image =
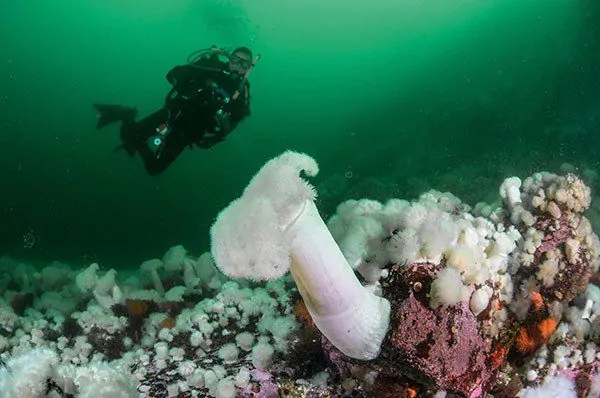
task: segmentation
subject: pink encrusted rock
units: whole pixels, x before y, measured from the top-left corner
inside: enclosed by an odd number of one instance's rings
[[[523,218],[523,222],[516,226],[523,236],[532,228],[544,235],[541,242],[534,252],[532,261],[518,268],[513,280],[514,286],[536,285],[546,304],[555,301],[566,303],[585,291],[590,279],[591,273],[598,265],[598,238],[592,230],[590,223],[582,214],[591,205],[591,191],[578,177],[572,174],[561,176],[548,173],[540,173],[526,180],[524,192],[520,194],[527,217]],[[542,283],[538,273],[548,257],[559,262],[559,272],[552,278],[551,283]],[[511,208],[506,208],[506,220],[513,216]]]
[[[389,349],[396,357],[402,367],[408,370],[412,378],[427,381],[438,388],[458,392],[470,397],[478,397],[482,395],[482,386],[488,384],[491,375],[486,363],[486,356],[490,352],[480,332],[477,320],[466,304],[433,310],[425,303],[416,298],[413,293],[395,309],[392,322],[393,326],[388,339],[393,347]]]
[[[580,219],[580,215],[563,211],[562,215],[559,219],[555,219],[546,214],[539,215],[534,227],[545,234],[541,244],[536,250],[534,254],[534,261],[532,267],[521,267],[520,271],[526,275],[517,275],[517,281],[524,276],[528,276],[533,272],[537,272],[541,264],[546,253],[550,251],[557,250],[562,253],[563,259],[567,258],[565,246],[565,242],[569,239],[576,237],[574,225],[578,225],[580,220],[573,222],[573,218]],[[540,293],[544,298],[550,301],[556,299],[563,302],[569,302],[578,295],[584,292],[589,282],[591,274],[591,269],[589,261],[584,253],[589,248],[582,243],[579,249],[578,261],[564,265],[568,270],[568,272],[559,272],[554,279],[554,283],[550,286],[540,286]]]
[[[435,391],[443,389],[461,396],[477,398],[483,396],[485,391],[494,383],[497,371],[493,365],[492,342],[484,338],[480,320],[470,310],[467,303],[434,309],[429,306],[428,294],[434,277],[443,266],[426,263],[420,263],[402,267],[392,267],[388,276],[382,283],[384,294],[392,303],[392,311],[389,331],[382,345],[382,352],[376,360],[369,362],[355,361],[342,354],[329,344],[323,344],[329,361],[337,369],[342,378],[356,375],[358,369],[363,366],[362,373],[373,370],[383,377],[395,378],[416,391]]]
[[[490,357],[492,349],[491,342],[484,339],[480,322],[465,303],[447,307],[430,308],[428,294],[434,277],[444,264],[421,263],[399,268],[392,268],[388,277],[384,284],[384,295],[390,299],[393,304],[389,330],[380,360],[388,364],[390,370],[400,373],[433,389],[443,389],[470,397],[479,397],[483,395],[484,388],[492,383],[496,372],[492,369]]]

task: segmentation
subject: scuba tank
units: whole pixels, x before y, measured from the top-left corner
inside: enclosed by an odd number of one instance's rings
[[[202,63],[200,62],[213,56],[224,58],[227,60],[232,49],[231,47],[227,47],[222,50],[215,46],[212,47],[195,51],[188,56],[187,60],[187,64],[193,67],[218,72],[223,72],[217,68],[200,64]]]

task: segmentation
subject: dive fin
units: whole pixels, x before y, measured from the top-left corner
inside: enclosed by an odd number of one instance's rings
[[[114,122],[121,121],[132,120],[136,117],[138,112],[137,109],[118,105],[114,105],[100,104],[94,103],[93,106],[98,112],[98,120],[96,125],[96,129],[100,129]]]

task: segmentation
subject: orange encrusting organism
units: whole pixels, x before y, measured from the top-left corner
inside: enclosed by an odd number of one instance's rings
[[[556,329],[558,325],[558,323],[553,317],[549,317],[538,324],[538,327],[542,340],[545,341],[549,338]]]
[[[500,347],[492,352],[491,357],[492,366],[493,368],[497,368],[501,366],[505,359],[506,355],[506,349],[502,347]]]
[[[544,303],[542,295],[539,292],[533,291],[530,294],[530,301],[531,305],[534,310],[540,310],[542,307]]]
[[[520,352],[526,354],[530,353],[544,344],[556,329],[558,323],[553,317],[549,317],[531,325],[521,327],[516,342],[516,349]]]

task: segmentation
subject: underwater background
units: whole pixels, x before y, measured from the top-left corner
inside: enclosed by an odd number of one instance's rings
[[[96,261],[109,268],[138,267],[142,261],[161,256],[172,245],[182,245],[197,255],[209,249],[208,229],[219,211],[240,194],[259,166],[288,148],[307,153],[318,161],[322,172],[313,180],[320,198],[318,205],[325,219],[345,199],[367,197],[382,200],[392,197],[411,199],[430,188],[451,192],[469,204],[495,199],[502,179],[514,175],[524,178],[534,171],[557,171],[565,162],[593,177],[600,157],[600,2],[592,0],[505,0],[367,1],[131,0],[126,1],[22,0],[0,3],[0,253],[34,263],[58,260],[82,267]],[[119,144],[117,125],[97,132],[93,101],[137,106],[143,116],[160,107],[169,87],[164,75],[172,66],[185,63],[190,52],[211,46],[249,45],[261,58],[251,76],[252,116],[224,142],[208,151],[188,150],[161,176],[147,177],[140,160],[112,150]]]

